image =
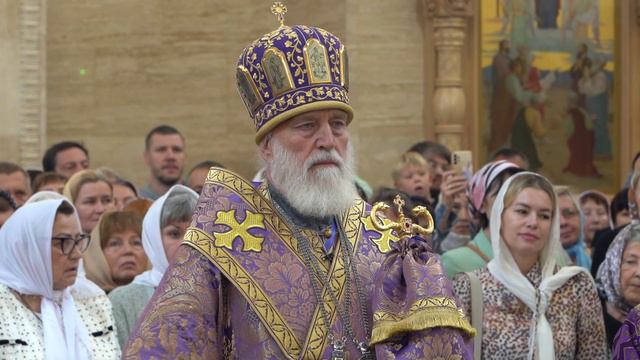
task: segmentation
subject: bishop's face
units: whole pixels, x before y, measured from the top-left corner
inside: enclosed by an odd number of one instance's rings
[[[307,112],[296,116],[280,125],[273,131],[272,136],[288,151],[296,155],[297,165],[302,166],[316,154],[324,152],[330,152],[335,149],[340,158],[345,159],[349,140],[349,134],[347,128],[348,116],[346,112],[336,109],[327,109]],[[340,166],[335,161],[329,160],[311,161],[309,171],[316,171]],[[261,149],[265,160],[269,163],[273,158],[273,151],[270,140],[266,140]]]
[[[348,117],[346,112],[336,109],[327,109],[308,112],[294,117],[275,128],[260,144],[260,152],[267,165],[267,175],[272,185],[281,192],[294,208],[302,214],[321,218],[340,214],[352,205],[353,201],[357,196],[354,183],[353,160],[347,127]]]

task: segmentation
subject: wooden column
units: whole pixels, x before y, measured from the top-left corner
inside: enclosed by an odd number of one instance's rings
[[[620,186],[624,182],[630,169],[630,165],[636,152],[640,151],[640,104],[637,100],[640,96],[640,59],[640,0],[618,0],[616,11],[617,31],[618,40],[616,46],[618,46],[617,52],[616,75],[620,82],[619,86],[614,89],[618,92],[615,96],[619,112],[620,124],[620,167],[619,172]]]
[[[467,103],[464,88],[462,63],[467,60],[463,58],[468,18],[471,14],[470,0],[425,0],[425,11],[430,26],[424,28],[432,34],[425,34],[425,42],[432,39],[433,45],[425,44],[425,57],[435,56],[434,72],[425,71],[425,94],[432,95],[432,99],[425,99],[425,122],[432,122],[424,127],[429,132],[433,130],[433,134],[426,134],[428,138],[433,138],[453,150],[465,148],[469,148],[465,128],[465,121],[467,110]]]

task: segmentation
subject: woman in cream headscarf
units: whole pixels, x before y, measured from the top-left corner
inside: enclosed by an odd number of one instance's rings
[[[116,359],[121,355],[116,336],[111,306],[103,291],[80,275],[82,252],[88,247],[89,237],[82,233],[76,211],[67,200],[53,199],[26,204],[10,218],[0,232],[0,327],[3,341],[0,345],[0,358],[87,359],[91,358]]]
[[[484,358],[517,359],[607,359],[607,352],[602,314],[595,287],[590,275],[585,269],[573,266],[559,268],[556,261],[561,248],[559,238],[559,217],[556,197],[552,185],[542,176],[527,171],[513,176],[502,186],[494,203],[490,217],[492,245],[495,257],[486,268],[470,273],[457,275],[454,279],[454,287],[468,316],[472,316],[471,277],[478,279],[481,285],[481,306],[484,310],[479,328],[481,332],[481,349],[473,349]]]
[[[143,221],[142,238],[144,249],[152,265],[152,269],[142,273],[135,278],[131,284],[117,288],[109,294],[114,310],[114,314],[118,331],[118,339],[123,348],[139,316],[155,290],[182,240],[191,220],[192,214],[197,202],[198,194],[187,187],[180,185],[175,185],[166,193],[155,201],[146,214]]]
[[[142,218],[138,213],[130,211],[111,211],[102,215],[100,220],[91,233],[92,241],[82,259],[87,265],[87,277],[107,293],[119,286],[129,284],[135,277],[146,269],[148,262],[141,242]]]

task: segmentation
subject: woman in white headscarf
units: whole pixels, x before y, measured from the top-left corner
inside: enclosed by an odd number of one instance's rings
[[[198,194],[187,187],[180,185],[175,185],[153,203],[144,217],[142,229],[142,236],[143,246],[148,258],[152,265],[152,269],[142,273],[135,278],[132,283],[115,289],[108,294],[113,305],[115,319],[118,330],[118,339],[122,347],[126,344],[129,335],[147,303],[151,299],[179,245],[182,243],[184,235],[191,221],[192,214],[198,199]]]
[[[467,314],[471,319],[474,310],[481,323],[474,324],[481,335],[475,349],[483,358],[510,359],[606,359],[608,355],[601,308],[594,283],[586,269],[574,266],[560,268],[555,261],[561,251],[558,206],[555,192],[548,180],[538,174],[523,172],[513,176],[502,186],[492,208],[491,217],[491,238],[500,240],[491,242],[495,258],[485,267],[472,273],[460,274],[454,278],[454,287]],[[479,281],[481,299],[472,299],[471,281]],[[480,305],[472,308],[472,301]]]
[[[82,233],[76,210],[66,199],[51,199],[27,204],[14,213],[0,231],[0,358],[75,359],[118,359],[120,352],[110,303],[103,291],[80,275],[82,252],[87,248],[90,238]]]

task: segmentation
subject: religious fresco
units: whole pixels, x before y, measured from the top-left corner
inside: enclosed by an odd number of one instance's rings
[[[481,95],[481,145],[487,157],[500,148],[509,147],[519,150],[528,156],[531,170],[542,173],[555,183],[573,186],[577,190],[596,188],[612,193],[618,181],[618,136],[619,122],[616,116],[614,97],[615,43],[614,1],[606,0],[481,0],[481,64],[482,68]]]

